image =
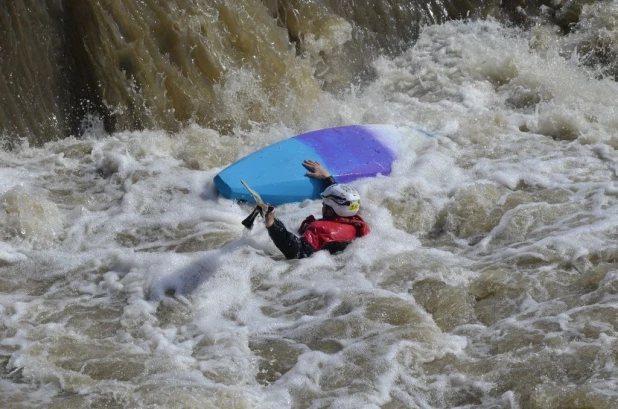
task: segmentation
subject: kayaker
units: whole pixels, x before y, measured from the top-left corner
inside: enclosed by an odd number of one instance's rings
[[[344,184],[337,184],[330,172],[319,163],[312,160],[304,160],[303,165],[309,170],[306,175],[323,181],[325,189],[321,196],[323,200],[322,213],[322,219],[316,219],[312,214],[302,222],[299,231],[300,237],[288,231],[282,222],[275,217],[275,208],[265,214],[265,225],[272,240],[277,247],[287,259],[303,258],[312,255],[315,251],[324,250],[335,253],[346,248],[355,238],[365,236],[370,230],[366,223],[358,213],[360,205],[360,194],[353,188]]]

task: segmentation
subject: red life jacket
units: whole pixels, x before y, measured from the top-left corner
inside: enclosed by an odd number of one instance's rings
[[[371,231],[366,223],[361,217],[357,215],[349,217],[338,217],[330,219],[317,219],[312,215],[304,219],[298,232],[303,235],[303,238],[317,250],[321,250],[326,245],[333,242],[351,242],[357,237],[361,237],[366,235]]]

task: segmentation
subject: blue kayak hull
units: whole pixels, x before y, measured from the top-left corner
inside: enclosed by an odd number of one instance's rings
[[[214,178],[215,185],[220,194],[228,198],[241,201],[254,202],[253,198],[241,183],[241,179],[260,195],[265,202],[276,205],[318,198],[323,189],[322,182],[306,176],[307,169],[302,166],[302,162],[307,159],[316,160],[329,170],[339,183],[346,183],[363,178],[391,174],[392,164],[399,154],[399,143],[402,137],[400,128],[389,125],[355,125],[317,130],[296,136],[273,144],[243,158],[227,167]],[[427,138],[428,134],[418,130],[412,137]]]

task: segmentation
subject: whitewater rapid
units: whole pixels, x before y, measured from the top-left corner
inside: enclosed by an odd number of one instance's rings
[[[31,147],[25,142],[11,152],[0,152],[0,222],[4,229],[0,251],[0,389],[5,407],[344,408],[618,408],[618,306],[617,84],[578,65],[570,40],[541,27],[525,32],[493,22],[453,22],[424,28],[416,44],[400,56],[375,60],[376,80],[338,95],[322,94],[318,106],[293,129],[277,123],[237,127],[231,137],[196,125],[174,133],[155,130],[106,134],[95,120],[85,135]],[[409,151],[396,161],[392,175],[354,182],[362,196],[362,213],[373,231],[336,256],[321,252],[307,259],[286,261],[271,242],[260,222],[249,232],[240,223],[252,207],[217,196],[212,178],[229,163],[268,144],[313,129],[359,123],[421,126],[435,136],[427,146]],[[283,205],[276,213],[288,227],[298,226],[307,214],[320,214],[319,200]]]

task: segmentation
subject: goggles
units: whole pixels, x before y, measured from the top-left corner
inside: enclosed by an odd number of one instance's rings
[[[322,196],[323,199],[329,199],[333,201],[339,205],[346,206],[348,206],[352,204],[354,202],[351,202],[342,197],[334,195],[330,195],[328,196]]]

